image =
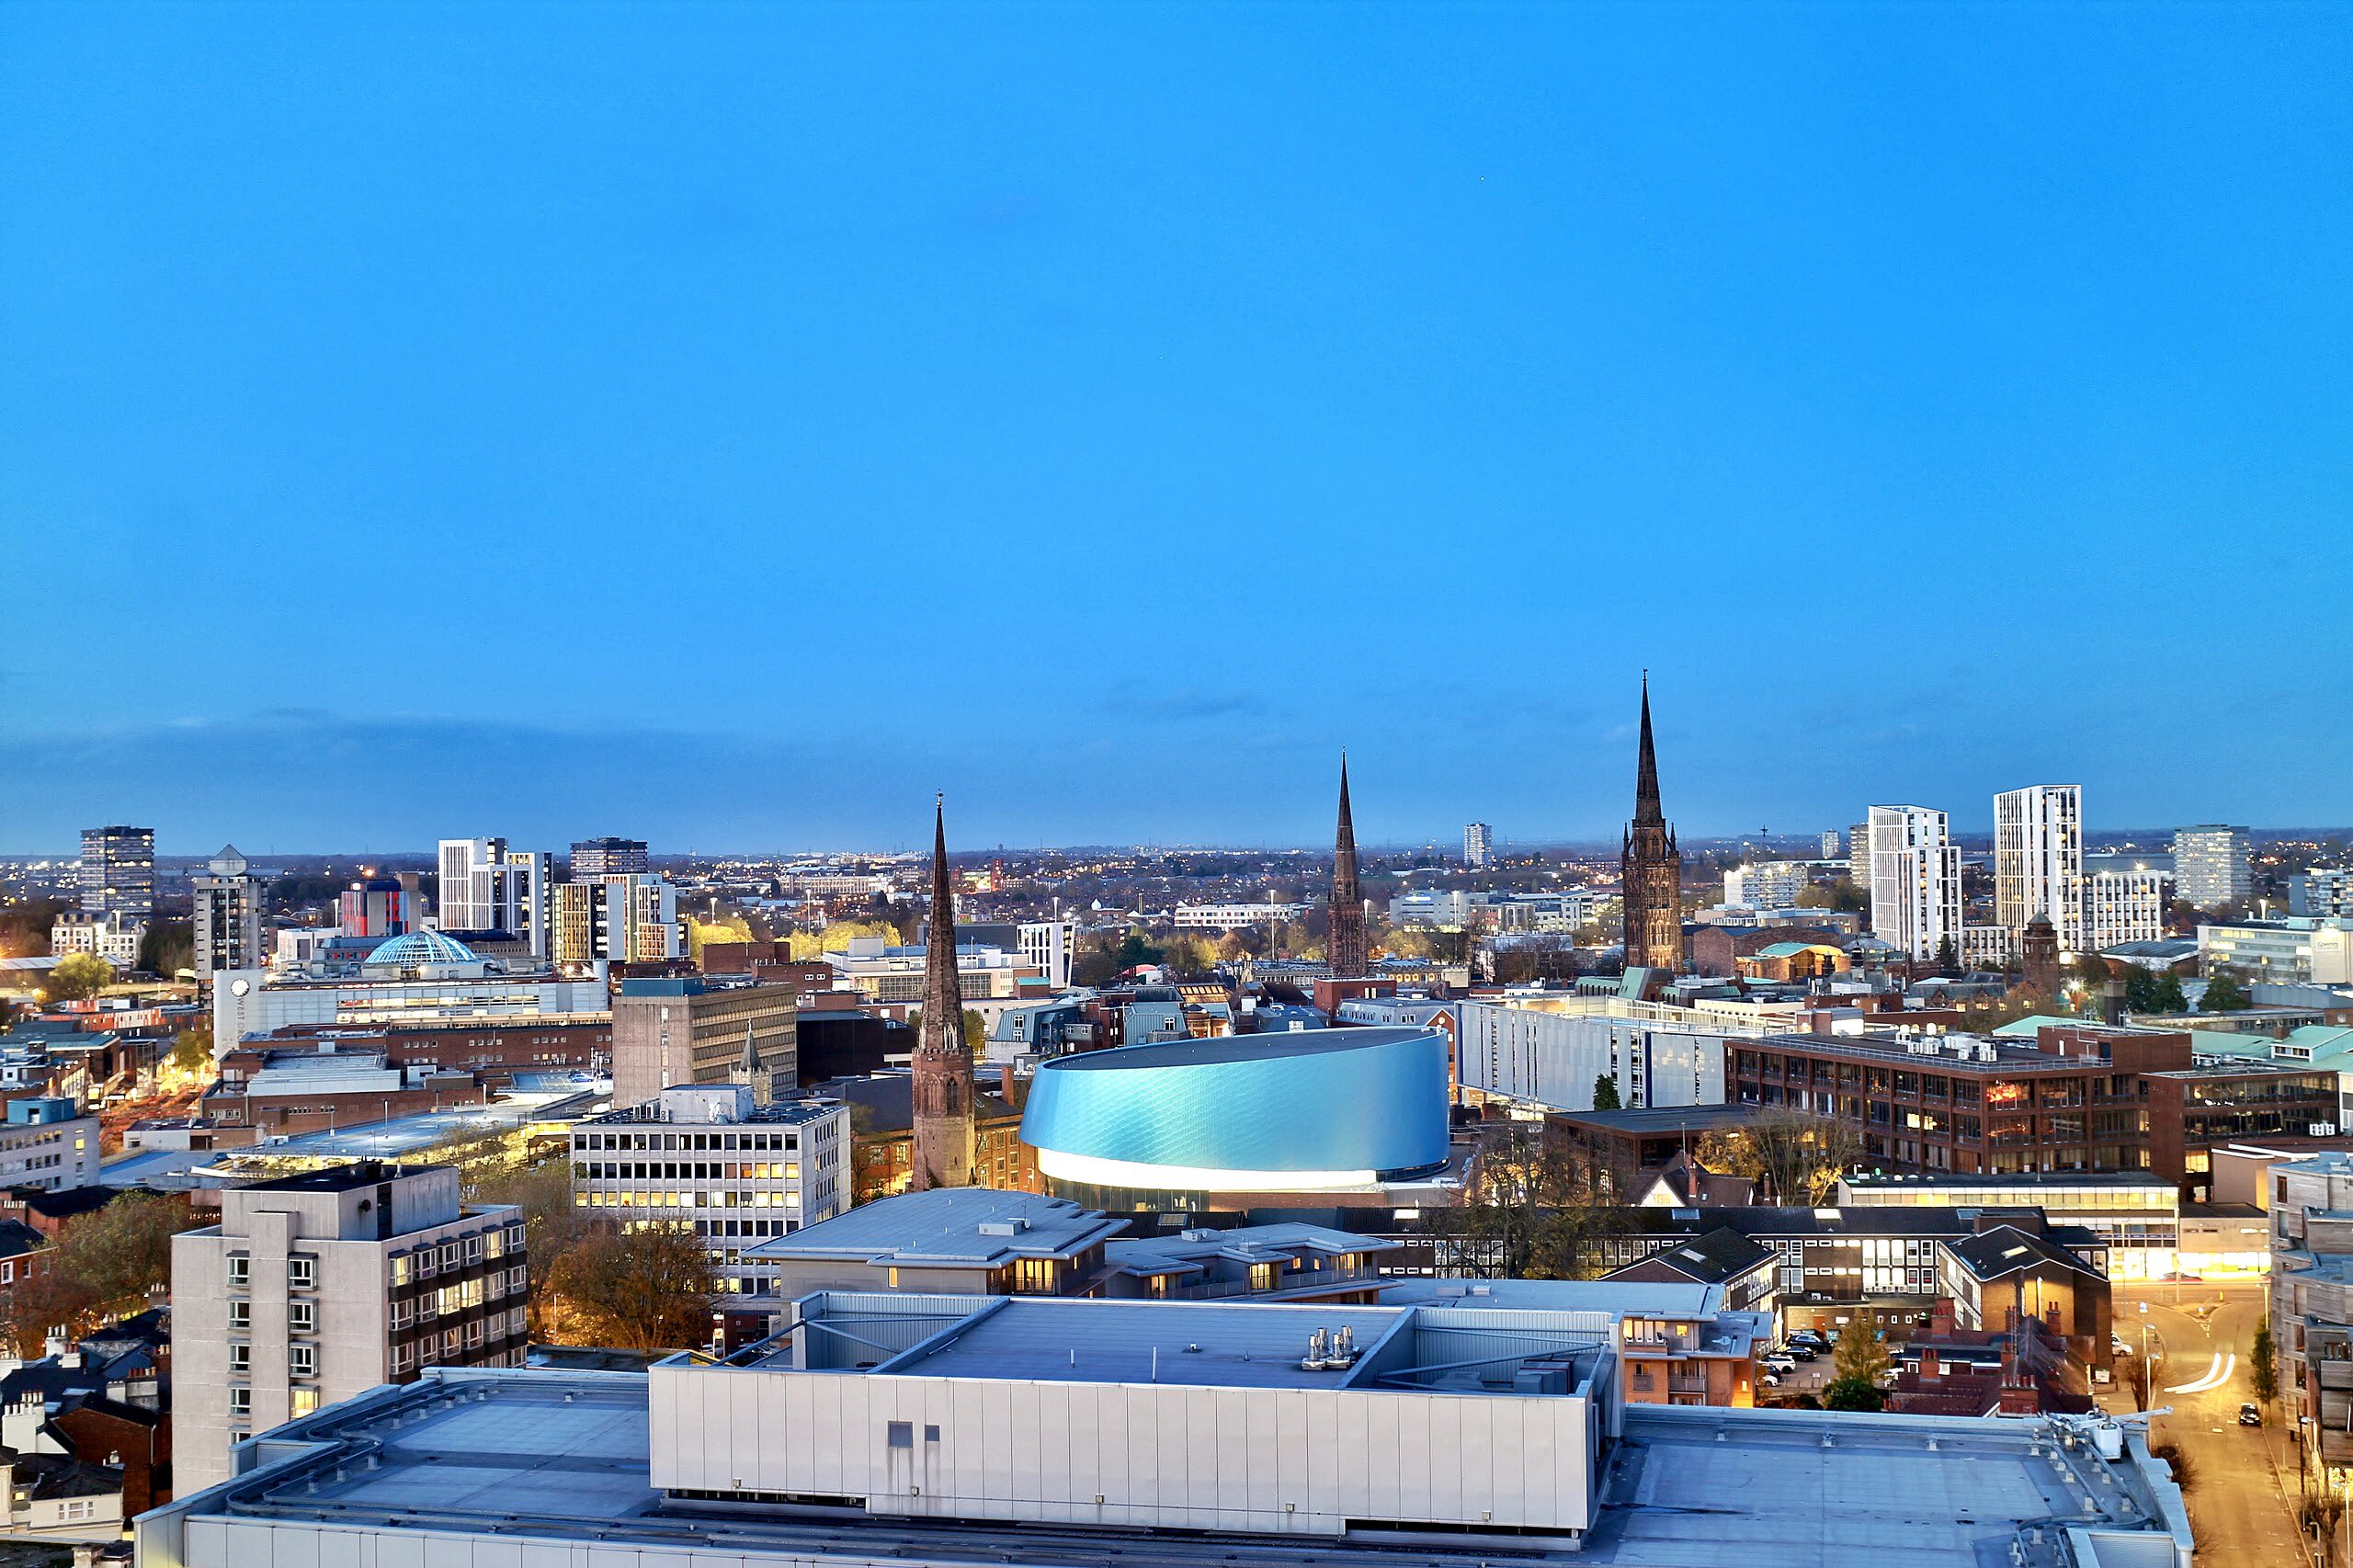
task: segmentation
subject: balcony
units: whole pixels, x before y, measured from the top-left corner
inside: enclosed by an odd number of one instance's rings
[[[2317,1373],[2320,1387],[2326,1390],[2353,1391],[2353,1361],[2338,1359],[2322,1359],[2312,1363]]]

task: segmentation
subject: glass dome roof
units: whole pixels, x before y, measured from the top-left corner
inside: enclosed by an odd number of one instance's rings
[[[461,943],[438,931],[416,931],[396,937],[376,947],[362,964],[364,968],[404,969],[434,965],[470,964],[481,961],[475,953]]]

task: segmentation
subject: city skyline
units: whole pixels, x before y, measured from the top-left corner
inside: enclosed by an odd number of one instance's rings
[[[2239,608],[2298,586],[2297,631],[2327,647],[2346,631],[2347,259],[2353,15],[2337,8],[2140,15],[2093,9],[1540,12],[948,11],[916,40],[886,11],[728,12],[680,31],[631,11],[486,18],[456,57],[424,14],[160,8],[129,29],[102,11],[16,6],[0,18],[14,73],[4,122],[34,143],[0,254],[12,351],[0,360],[0,532],[18,595],[0,669],[0,837],[63,845],[89,813],[152,820],[170,839],[421,842],[470,817],[550,840],[585,821],[637,821],[672,843],[915,841],[922,795],[948,788],[973,840],[1318,839],[1332,756],[1352,748],[1369,841],[1480,815],[1518,838],[1614,833],[1636,668],[1653,669],[1678,824],[1695,835],[1845,819],[1872,800],[1938,800],[1963,821],[2021,779],[2078,779],[2102,822],[2308,822],[2352,817],[2353,696],[2312,659],[2267,670],[2262,703],[2191,670]],[[904,628],[953,627],[955,665],[910,660]],[[1313,600],[1338,582],[1346,641]]]

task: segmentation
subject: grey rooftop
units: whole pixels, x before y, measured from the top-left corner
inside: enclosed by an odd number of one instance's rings
[[[1120,1233],[1125,1224],[1067,1200],[1020,1192],[966,1187],[911,1192],[861,1205],[845,1213],[745,1250],[746,1257],[863,1260],[880,1266],[966,1268],[1000,1266],[1018,1258],[1067,1256]]]

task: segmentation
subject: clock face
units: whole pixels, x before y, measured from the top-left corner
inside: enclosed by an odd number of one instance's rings
[[[250,990],[250,981],[241,978],[232,982],[231,988],[233,994],[241,997],[246,995]]]

